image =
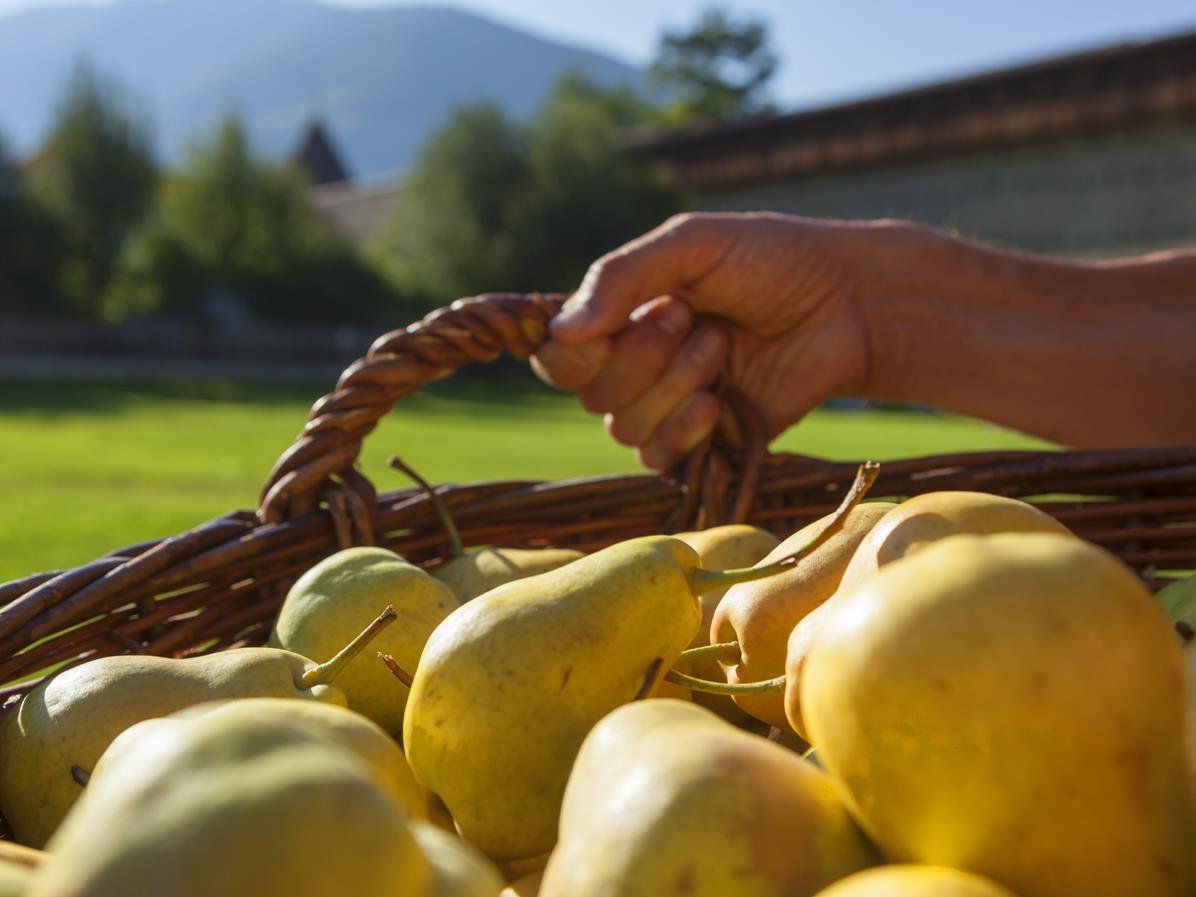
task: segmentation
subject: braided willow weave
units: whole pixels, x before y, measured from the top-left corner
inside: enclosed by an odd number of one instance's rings
[[[339,548],[357,544],[384,545],[429,568],[445,560],[449,544],[426,494],[413,488],[379,494],[355,466],[364,439],[401,398],[469,362],[489,361],[505,353],[525,359],[541,343],[563,296],[496,294],[459,301],[406,328],[385,335],[344,372],[334,391],[315,402],[303,430],[270,471],[256,511],[235,511],[178,535],[124,548],[75,569],[36,574],[0,587],[0,701],[28,691],[48,667],[128,652],[184,656],[262,642],[291,583],[310,566]],[[856,462],[834,463],[791,454],[767,454],[761,421],[745,398],[728,386],[718,436],[698,449],[674,476],[622,475],[549,482],[516,480],[440,486],[467,544],[597,548],[627,537],[744,520],[784,535],[834,509],[855,474]],[[1080,535],[1112,550],[1156,588],[1178,572],[1196,569],[1196,446],[1159,449],[1091,452],[988,452],[902,460],[884,464],[872,497],[898,497],[944,489],[973,489],[1034,500]]]

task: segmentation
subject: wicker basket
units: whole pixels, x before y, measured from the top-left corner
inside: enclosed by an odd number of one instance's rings
[[[382,544],[427,567],[443,561],[449,544],[425,493],[415,488],[379,494],[354,466],[364,438],[401,397],[469,362],[491,360],[506,352],[525,359],[541,342],[563,296],[498,294],[464,300],[377,340],[366,357],[350,365],[333,391],[315,403],[302,433],[271,470],[257,511],[235,511],[179,535],[124,548],[75,569],[37,574],[0,586],[0,702],[7,704],[36,685],[39,670],[107,655],[133,652],[185,656],[263,642],[287,590],[300,573],[339,548],[355,544]],[[783,535],[834,509],[855,474],[855,462],[833,463],[790,454],[766,454],[761,423],[742,396],[727,390],[729,410],[716,438],[693,453],[677,476],[628,475],[545,482],[522,480],[445,486],[438,491],[451,508],[467,544],[522,546],[558,545],[594,549],[631,536],[747,520]],[[1035,500],[1080,535],[1115,552],[1156,588],[1177,572],[1196,568],[1196,446],[1160,449],[1089,452],[1001,452],[948,455],[886,463],[871,495],[897,497],[944,489],[972,489]]]

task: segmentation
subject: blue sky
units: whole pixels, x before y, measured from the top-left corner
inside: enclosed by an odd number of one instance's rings
[[[1146,38],[1196,26],[1196,4],[1191,0],[1005,0],[996,3],[969,0],[757,0],[721,4],[736,12],[768,20],[783,63],[775,83],[775,99],[783,106],[804,106],[880,92],[960,74],[1117,41]],[[450,5],[476,10],[543,34],[598,48],[639,64],[649,60],[660,29],[691,22],[705,4],[688,0],[458,0]],[[64,0],[0,0],[1,14]],[[322,0],[339,6],[398,6],[393,0]]]

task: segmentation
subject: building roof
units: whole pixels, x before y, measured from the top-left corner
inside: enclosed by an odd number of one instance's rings
[[[628,135],[623,144],[630,153],[666,162],[687,186],[701,188],[727,187],[746,182],[878,164],[904,158],[929,156],[1138,126],[1167,120],[1196,119],[1196,30],[1159,39],[1108,46],[865,99],[780,115],[760,116],[670,130],[642,131]]]
[[[340,233],[354,244],[362,245],[379,232],[392,215],[400,197],[401,183],[397,180],[363,185],[344,182],[313,186],[308,192],[308,201],[312,209]]]
[[[308,126],[299,144],[290,158],[291,163],[304,171],[313,185],[319,185],[347,181],[349,177],[337,154],[334,150],[326,129],[321,121],[313,120]]]

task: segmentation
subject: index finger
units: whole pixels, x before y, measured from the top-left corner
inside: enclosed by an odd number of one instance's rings
[[[601,258],[590,267],[579,288],[551,323],[552,338],[563,345],[576,345],[596,338],[613,334],[622,329],[634,309],[660,295],[681,293],[717,265],[722,256],[717,225],[713,216],[685,214],[672,217],[659,227]]]

